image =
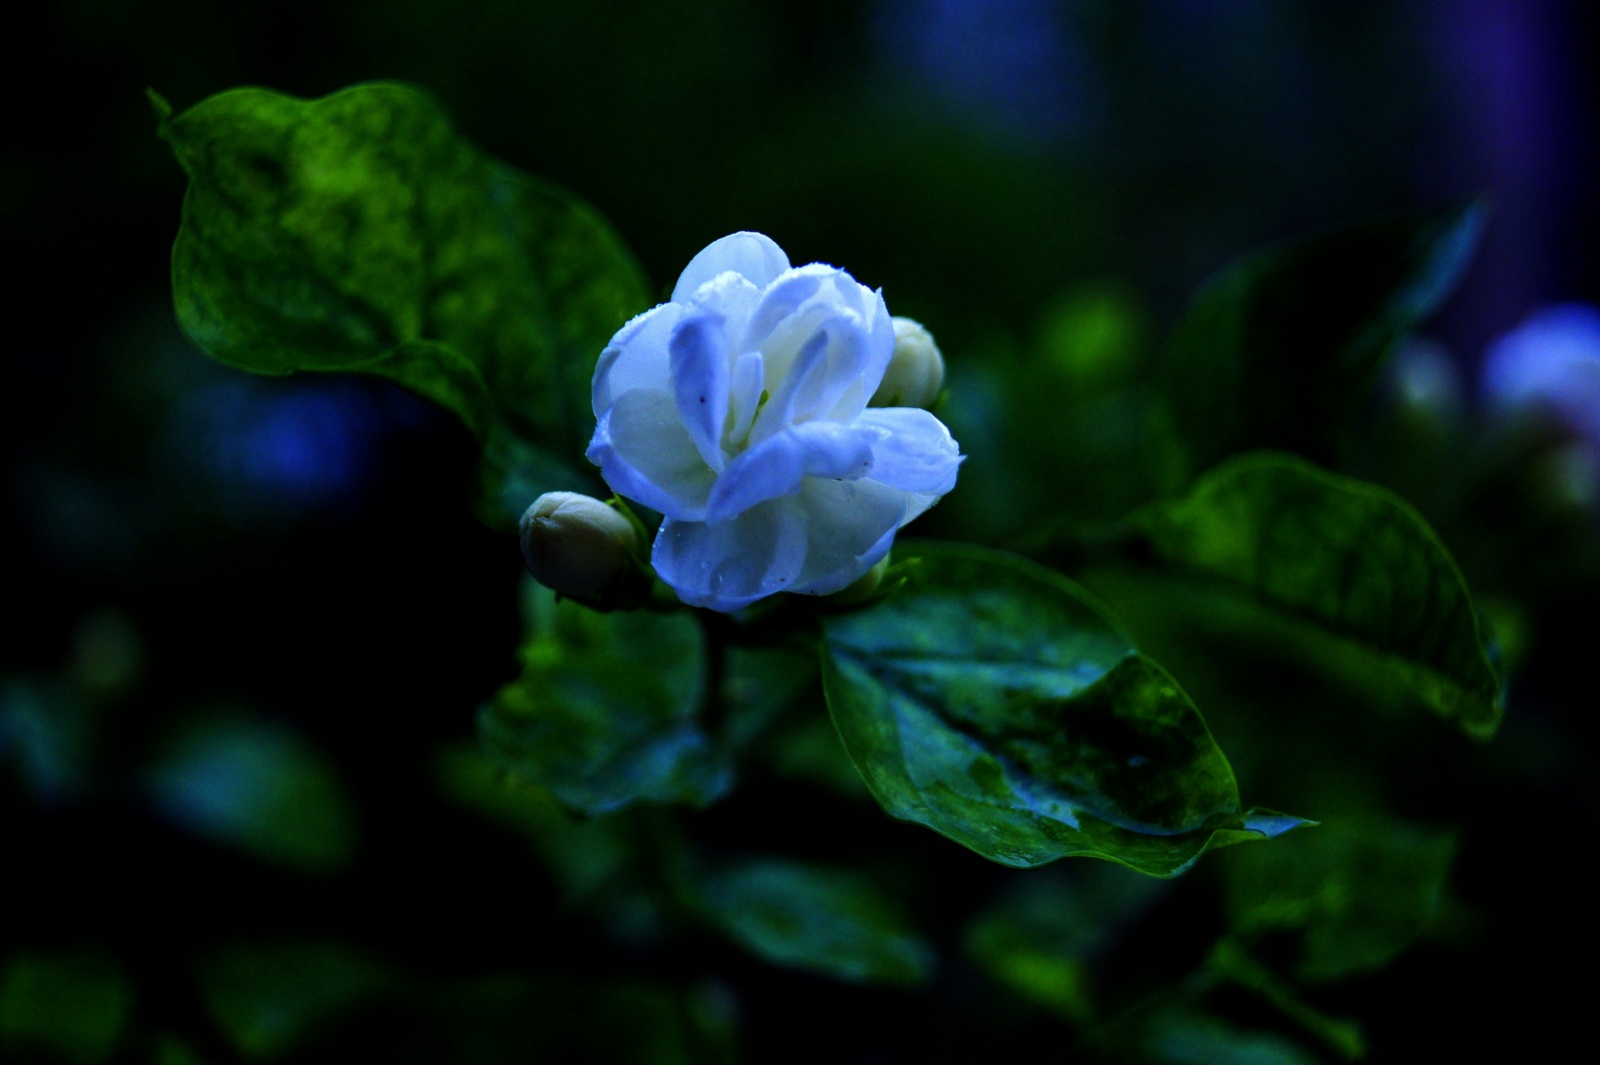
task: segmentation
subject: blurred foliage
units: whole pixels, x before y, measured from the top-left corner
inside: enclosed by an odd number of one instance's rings
[[[13,334],[0,422],[9,530],[21,544],[0,558],[13,625],[0,658],[0,787],[15,917],[0,947],[0,1056],[9,1061],[512,1061],[965,1060],[1045,1053],[1108,1062],[1272,1062],[1547,1056],[1584,1037],[1587,884],[1569,873],[1596,857],[1588,618],[1600,586],[1593,442],[1546,415],[1501,417],[1480,404],[1470,371],[1479,352],[1540,300],[1596,298],[1587,49],[1595,17],[1579,5],[1051,4],[695,5],[156,3],[69,2],[20,11],[14,33],[55,75],[44,95],[23,63],[0,185],[21,276],[1,296]],[[1010,870],[881,813],[832,723],[814,650],[777,632],[868,635],[929,586],[960,600],[954,574],[929,565],[886,601],[849,613],[779,612],[748,627],[701,627],[678,615],[596,616],[552,600],[519,616],[516,545],[471,520],[462,485],[500,526],[542,488],[587,478],[575,451],[586,403],[587,359],[710,238],[740,227],[769,231],[800,260],[836,261],[933,329],[950,363],[943,417],[968,455],[960,485],[916,530],[1010,550],[1066,575],[1045,581],[1151,659],[1245,796],[1322,822],[1275,840],[1222,850],[1168,881],[1099,861]],[[183,191],[173,141],[204,171],[202,118],[252,131],[262,169],[213,156],[210,172],[284,211],[240,213],[241,199],[192,204],[180,259],[221,286],[254,325],[200,333],[225,348],[291,304],[321,308],[293,328],[342,338],[326,365],[384,371],[379,379],[246,378],[201,358],[173,323],[170,247]],[[1379,545],[1354,532],[1329,581],[1256,565],[1284,561],[1274,509],[1224,520],[1212,462],[1263,445],[1286,452],[1274,467],[1411,531]],[[467,244],[521,280],[495,297],[518,310],[505,343],[563,368],[558,387],[494,392],[486,418],[474,381],[493,377],[470,300],[440,314],[413,284]],[[615,271],[603,309],[558,337],[522,298],[557,285],[540,231],[571,224]],[[1351,651],[1343,577],[1420,567],[1458,597],[1446,620],[1362,608]],[[395,161],[405,189],[439,188],[448,223],[388,215],[309,182],[302,149],[351,182]],[[1195,527],[1252,521],[1266,547],[1226,572],[1138,524],[1161,513]],[[1414,705],[1444,675],[1488,732],[1486,653],[1507,712],[1492,743],[1475,745]],[[984,738],[1005,702],[968,675],[972,700],[918,697]],[[150,136],[147,83],[177,103],[166,146]],[[1007,733],[1035,762],[1059,756],[1059,736]],[[395,151],[369,136],[382,115],[419,133]],[[985,628],[958,610],[948,642],[982,646]],[[224,245],[261,253],[231,278],[213,254]],[[472,740],[474,708],[506,729],[485,748]],[[453,409],[443,416],[392,386],[395,380]],[[907,700],[902,676],[864,688]],[[1329,503],[1324,533],[1360,511]]]

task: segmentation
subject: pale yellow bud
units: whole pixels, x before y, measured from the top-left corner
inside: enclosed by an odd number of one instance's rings
[[[627,518],[607,504],[593,497],[569,492],[550,492],[539,497],[525,512],[519,522],[522,552],[528,569],[537,581],[566,596],[583,597],[596,595],[634,567],[629,554],[637,549],[637,534]]]
[[[909,318],[895,316],[893,320],[895,343],[892,358],[881,382],[868,404],[874,407],[904,407],[927,408],[938,397],[944,381],[944,363],[941,354],[930,333],[919,323]]]

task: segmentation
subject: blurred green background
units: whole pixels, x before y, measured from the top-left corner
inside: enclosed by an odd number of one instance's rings
[[[0,291],[8,338],[0,411],[6,544],[0,574],[8,636],[0,650],[0,793],[10,911],[0,931],[0,1054],[21,1061],[345,1060],[357,1045],[382,1061],[931,1060],[1067,1047],[1077,999],[1029,1006],[978,964],[1009,932],[993,922],[961,931],[980,903],[1030,888],[920,829],[891,826],[848,783],[817,792],[795,782],[839,770],[838,752],[770,756],[770,771],[691,821],[704,846],[827,859],[902,889],[944,963],[922,990],[864,988],[755,961],[729,938],[679,928],[606,871],[620,831],[670,842],[681,825],[643,813],[622,827],[570,826],[546,805],[508,805],[474,752],[474,708],[516,673],[520,561],[514,541],[476,525],[467,506],[472,441],[444,415],[382,382],[343,378],[252,379],[210,362],[176,331],[166,270],[185,182],[154,130],[147,85],[181,108],[236,84],[317,96],[368,78],[409,79],[436,93],[466,135],[499,158],[568,186],[611,219],[663,293],[698,248],[737,228],[771,234],[796,262],[835,262],[935,331],[950,365],[950,421],[969,458],[960,487],[913,531],[1026,548],[1049,523],[1102,520],[1139,490],[1120,481],[1116,382],[1147,364],[1198,283],[1236,254],[1341,222],[1489,191],[1494,214],[1474,265],[1421,346],[1403,354],[1348,470],[1395,486],[1436,522],[1517,662],[1504,732],[1488,746],[1390,747],[1381,792],[1455,842],[1452,888],[1431,935],[1389,967],[1328,990],[1323,1006],[1364,1020],[1376,1061],[1429,1059],[1493,1045],[1533,1047],[1582,1028],[1593,928],[1583,867],[1596,856],[1592,654],[1599,441],[1552,423],[1533,433],[1498,421],[1474,382],[1487,350],[1542,307],[1598,300],[1595,13],[1577,0],[1434,2],[914,0],[788,5],[712,0],[697,3],[53,2],[13,14],[0,199],[13,277]],[[1136,988],[1182,976],[1209,944],[1223,890],[1197,873],[1149,903],[1143,881],[1092,873],[1081,925],[1122,927],[1112,968]],[[1246,781],[1275,779],[1223,717],[1212,723]],[[1012,427],[1017,417],[1067,426],[1049,444]],[[911,881],[910,868],[945,869],[937,892]],[[1396,831],[1399,853],[1447,846]],[[1303,680],[1272,678],[1290,704]],[[833,737],[789,736],[786,751]]]

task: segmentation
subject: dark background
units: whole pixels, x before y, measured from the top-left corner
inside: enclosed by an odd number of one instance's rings
[[[1113,293],[1154,346],[1205,276],[1238,253],[1330,225],[1488,191],[1494,213],[1474,266],[1433,326],[1471,403],[1471,376],[1491,341],[1543,305],[1598,299],[1595,16],[1590,4],[1480,0],[1398,3],[881,0],[870,4],[415,2],[121,3],[59,0],[11,14],[0,202],[11,277],[0,290],[6,350],[0,393],[4,727],[0,732],[7,906],[0,951],[87,950],[114,960],[136,991],[121,1057],[151,1061],[169,1032],[203,1060],[232,1060],[190,976],[196,958],[232,938],[334,937],[441,980],[521,967],[596,980],[615,970],[678,978],[551,915],[552,889],[539,865],[495,827],[438,799],[436,750],[472,738],[474,707],[515,672],[517,546],[475,524],[467,507],[471,441],[444,416],[378,381],[248,378],[209,362],[175,329],[166,270],[185,182],[155,132],[146,86],[181,108],[236,84],[314,96],[369,78],[413,80],[436,93],[464,133],[496,156],[574,189],[611,220],[662,290],[700,246],[736,228],[766,231],[798,262],[834,261],[937,330],[957,390],[990,349],[1027,350],[1045,308],[1082,292]],[[1553,598],[1528,608],[1540,643],[1501,738],[1475,755],[1491,791],[1469,799],[1460,876],[1483,935],[1469,965],[1424,953],[1350,995],[1395,1060],[1502,1039],[1542,1043],[1588,1008],[1587,944],[1592,891],[1576,863],[1594,855],[1591,723],[1573,664],[1597,635],[1590,600]],[[345,826],[286,860],[221,846],[163,805],[162,782],[188,737],[220,719],[336,766]],[[719,945],[696,944],[742,1000],[751,1060],[837,1039],[845,1019],[872,1020],[857,1060],[892,1062],[960,1046],[939,1028],[943,999],[868,992],[771,972]],[[816,825],[763,792],[762,823],[804,841]],[[1011,1031],[1019,1046],[1052,1030],[1025,1017]]]

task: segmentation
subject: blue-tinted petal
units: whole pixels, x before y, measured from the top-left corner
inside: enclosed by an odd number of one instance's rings
[[[772,437],[735,457],[717,480],[709,498],[707,520],[723,521],[762,502],[797,492],[805,478],[856,479],[870,474],[876,432],[831,422],[808,422]]]
[[[672,381],[677,412],[700,456],[711,469],[720,471],[726,463],[721,449],[721,437],[729,405],[730,363],[723,317],[715,314],[700,314],[682,319],[674,329],[669,343]]]
[[[671,296],[674,302],[688,302],[703,284],[730,270],[742,275],[758,288],[764,288],[790,267],[787,256],[771,239],[759,233],[740,232],[716,240],[696,255],[681,274]]]
[[[614,491],[671,517],[695,521],[703,516],[715,475],[700,455],[678,415],[675,399],[667,392],[636,389],[621,394],[601,416],[586,455],[590,461],[600,466],[603,478]]]
[[[950,491],[955,485],[961,457],[958,446],[943,423],[928,411],[914,408],[870,408],[859,414],[852,425],[877,430],[877,438],[873,446],[872,479],[903,491],[938,496]]]
[[[592,381],[592,408],[596,419],[623,393],[637,388],[664,391],[669,387],[670,367],[668,344],[672,330],[685,313],[685,307],[669,303],[660,305],[633,318],[618,331],[600,355]]]
[[[731,612],[767,596],[788,589],[803,564],[807,549],[805,516],[795,499],[782,497],[750,509],[730,520],[716,523],[668,520],[663,523],[652,550],[652,563],[658,573],[687,604]]]
[[[827,594],[841,590],[866,573],[889,551],[896,530],[908,520],[908,494],[869,479],[842,481],[808,477],[795,500],[806,514],[806,559],[789,590],[809,594]]]

